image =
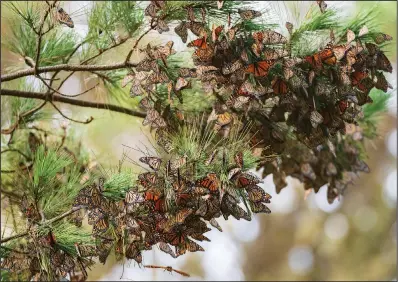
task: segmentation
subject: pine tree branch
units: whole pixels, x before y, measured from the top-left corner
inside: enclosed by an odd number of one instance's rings
[[[128,67],[135,67],[137,64],[132,64],[128,62],[122,62],[120,63],[104,65],[79,65],[61,64],[53,66],[37,67],[37,74],[48,72],[59,71],[103,71],[120,69]],[[35,75],[35,68],[30,68],[30,69],[18,71],[10,74],[6,74],[0,77],[2,82],[6,81],[10,81],[15,79],[32,75]]]
[[[87,101],[73,99],[53,94],[51,98],[53,102],[60,102],[72,105],[83,107],[95,108],[100,109],[105,109],[116,112],[122,113],[136,117],[145,118],[146,114],[142,112],[130,109],[115,105],[103,103],[98,103]],[[1,89],[1,95],[8,96],[28,98],[38,99],[43,100],[47,100],[47,94],[45,93],[24,91],[15,90],[7,89]]]
[[[40,53],[42,38],[44,34],[43,35],[43,30],[44,24],[48,16],[51,9],[52,9],[52,5],[48,5],[43,18],[41,22],[40,23],[39,28],[37,41],[37,45],[36,58],[34,68],[35,74],[37,74],[37,72],[39,65]],[[47,32],[51,30],[51,28],[49,28]]]
[[[46,220],[40,223],[37,224],[41,225],[45,225],[53,223],[58,221],[62,219],[83,208],[83,206],[77,206],[75,207],[74,207],[68,211],[60,215],[48,220]],[[2,244],[15,239],[27,236],[30,233],[26,232],[24,232],[19,234],[18,234],[8,237],[4,239],[0,240],[0,244]]]
[[[6,238],[2,240],[0,240],[0,244],[2,244],[12,240],[27,236],[28,234],[28,232],[22,232],[24,233],[17,234]]]

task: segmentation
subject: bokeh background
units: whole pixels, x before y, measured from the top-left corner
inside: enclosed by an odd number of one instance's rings
[[[386,113],[381,115],[379,121],[379,138],[367,143],[368,154],[371,173],[361,175],[341,199],[330,205],[326,199],[326,187],[304,199],[304,189],[299,181],[288,177],[289,186],[276,195],[271,175],[266,178],[262,187],[272,195],[271,215],[258,215],[249,222],[219,219],[223,233],[214,230],[206,234],[212,241],[200,244],[207,250],[202,253],[191,253],[175,259],[157,249],[144,253],[143,263],[168,266],[190,273],[191,277],[187,278],[159,270],[144,269],[133,263],[123,265],[111,257],[105,265],[97,265],[89,272],[89,280],[123,280],[274,280],[397,280],[396,267],[397,248],[396,244],[397,154],[396,62],[397,2],[356,1],[326,1],[329,7],[335,6],[342,9],[342,15],[353,15],[366,8],[378,5],[378,20],[383,31],[395,37],[387,55],[391,60],[394,72],[387,76],[394,88]],[[92,116],[96,119],[88,125],[68,124],[96,157],[96,161],[109,168],[116,166],[127,146],[151,146],[152,141],[149,132],[141,126],[141,121],[128,116],[104,111],[62,105],[63,113],[81,119]],[[270,3],[258,1],[258,7],[278,10],[282,27],[286,21],[297,22],[314,1],[302,1]],[[92,5],[92,1],[65,1],[62,6],[74,19],[76,32],[84,37],[88,29],[86,12]],[[74,75],[62,88],[60,92],[74,94],[89,88],[95,83],[88,75]],[[121,61],[135,42],[128,42],[100,58],[104,62]],[[163,43],[175,39],[171,32],[161,35],[154,32],[144,38],[141,45]],[[1,70],[12,64],[23,64],[23,59],[9,52],[2,45]],[[85,95],[84,99],[102,101],[107,99],[105,89],[97,88]],[[54,129],[59,129],[61,123],[68,123],[60,115],[54,114],[49,122]],[[1,29],[2,37],[7,35],[7,24],[2,20]],[[176,39],[174,47],[177,51],[184,50],[181,41]],[[138,158],[137,152],[129,151],[129,156],[134,159]],[[2,14],[2,18],[11,16]],[[32,84],[38,84],[33,78]]]

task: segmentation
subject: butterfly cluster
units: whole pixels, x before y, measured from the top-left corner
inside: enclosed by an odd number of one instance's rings
[[[95,264],[93,257],[97,256],[97,251],[95,245],[81,245],[78,243],[75,244],[77,256],[73,255],[63,249],[62,244],[52,230],[43,231],[39,229],[37,223],[32,216],[31,210],[32,204],[26,210],[23,204],[21,208],[29,221],[30,226],[28,230],[29,235],[26,244],[22,244],[16,249],[2,249],[2,254],[1,269],[11,272],[12,277],[29,281],[57,281],[67,277],[72,281],[83,281],[88,277],[87,268]],[[49,259],[45,271],[43,268],[43,258]]]
[[[222,215],[227,220],[231,215],[237,219],[251,220],[250,210],[255,213],[270,213],[269,209],[265,204],[270,202],[271,196],[258,186],[261,180],[243,169],[243,154],[239,153],[234,156],[234,164],[226,165],[225,176],[215,172],[211,172],[202,177],[198,177],[191,173],[194,168],[186,156],[164,160],[158,157],[148,156],[142,157],[138,160],[152,170],[139,174],[136,185],[130,188],[122,200],[110,203],[106,198],[102,197],[103,185],[96,184],[83,188],[76,199],[76,205],[87,207],[88,215],[88,223],[94,226],[92,234],[96,239],[97,244],[96,249],[100,262],[104,263],[113,249],[118,259],[126,258],[135,260],[138,264],[142,263],[142,251],[150,250],[156,245],[164,252],[175,258],[188,252],[205,251],[196,241],[211,241],[203,234],[211,230],[208,224],[222,231],[216,219]],[[208,166],[220,155],[213,153],[208,157],[203,165]],[[242,200],[247,204],[246,209],[241,206]],[[114,232],[109,233],[110,227]]]

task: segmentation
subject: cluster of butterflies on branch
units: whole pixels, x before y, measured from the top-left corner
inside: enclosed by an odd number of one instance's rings
[[[263,177],[272,173],[277,192],[286,187],[286,176],[296,177],[304,183],[305,189],[318,191],[321,186],[328,184],[328,202],[342,195],[348,184],[352,183],[357,172],[369,172],[369,167],[359,157],[359,150],[354,144],[363,141],[362,131],[357,123],[362,117],[362,106],[373,101],[368,94],[374,87],[385,92],[391,87],[382,72],[392,72],[392,65],[378,45],[393,39],[389,35],[380,34],[371,42],[362,40],[369,31],[364,25],[357,34],[349,30],[338,40],[331,30],[329,43],[311,55],[294,57],[290,39],[273,30],[245,32],[244,23],[262,16],[261,12],[248,9],[238,9],[236,17],[230,14],[225,25],[208,27],[206,9],[190,4],[185,6],[187,19],[180,21],[173,30],[188,47],[193,49],[194,68],[180,67],[177,76],[168,71],[168,58],[176,53],[171,40],[162,46],[149,45],[141,51],[146,56],[121,80],[121,87],[131,84],[130,93],[132,97],[141,97],[140,107],[147,112],[143,124],[156,131],[155,138],[158,144],[167,153],[166,157],[146,156],[140,158],[140,162],[148,166],[150,171],[139,174],[137,182],[126,194],[124,199],[117,201],[106,198],[103,179],[82,189],[75,201],[75,207],[84,207],[67,218],[79,227],[86,213],[96,245],[76,244],[76,256],[71,255],[58,247],[57,240],[51,231],[43,235],[32,234],[31,238],[46,249],[51,262],[52,277],[79,276],[84,281],[87,277],[86,268],[93,263],[91,258],[97,257],[104,264],[113,249],[117,259],[127,258],[142,264],[142,252],[157,247],[174,258],[189,252],[205,251],[197,241],[211,241],[204,234],[211,230],[208,224],[222,232],[217,221],[219,217],[251,220],[251,213],[271,213],[266,205],[272,198],[258,184],[263,182],[244,168],[242,152],[232,156],[233,162],[223,161],[225,172],[211,171],[197,177],[195,165],[208,166],[217,158],[227,159],[224,152],[214,151],[203,164],[195,164],[185,156],[175,155],[176,149],[169,136],[178,133],[190,119],[173,106],[175,96],[181,104],[184,90],[192,87],[193,82],[200,81],[203,92],[216,96],[216,101],[206,115],[208,125],[222,138],[228,137],[234,125],[251,123],[250,147],[259,151],[262,157],[278,154],[280,158],[258,163],[257,169],[263,168]],[[13,269],[17,272],[28,268],[37,279],[45,279],[48,274],[37,267],[37,257],[11,253],[2,263],[2,268]],[[144,12],[151,20],[151,26],[160,33],[169,31],[166,1],[151,1]],[[23,208],[24,215],[33,222],[40,220],[40,215],[25,201]],[[158,86],[167,87],[167,105],[158,99]],[[294,25],[286,22],[286,28],[291,38],[294,33]],[[317,1],[322,13],[328,6],[322,1]],[[187,42],[189,30],[197,39]],[[222,9],[224,1],[216,1],[218,9]],[[163,267],[170,272],[174,270],[169,267]]]
[[[183,42],[187,42],[188,30],[199,38],[187,43],[187,47],[194,48],[193,58],[194,68],[180,67],[177,79],[168,78],[154,67],[154,76],[160,73],[167,85],[170,104],[174,94],[181,100],[180,91],[190,87],[193,81],[200,81],[204,92],[214,94],[218,99],[208,117],[208,122],[214,124],[214,130],[224,137],[228,136],[231,126],[240,119],[255,120],[253,143],[260,148],[270,147],[262,152],[266,154],[283,154],[287,147],[294,147],[315,156],[311,163],[307,160],[297,165],[293,173],[292,167],[280,160],[277,164],[267,165],[274,175],[274,180],[278,187],[287,186],[284,178],[292,173],[317,191],[324,184],[330,183],[330,201],[340,195],[350,181],[344,181],[346,173],[350,175],[358,171],[369,171],[367,165],[360,159],[358,150],[348,143],[338,147],[352,155],[347,165],[332,170],[328,175],[319,169],[327,166],[325,162],[333,162],[336,158],[335,147],[346,139],[338,137],[346,134],[349,128],[358,127],[357,122],[363,117],[362,106],[373,101],[369,94],[374,87],[386,93],[391,86],[382,72],[392,72],[391,63],[378,45],[392,40],[391,36],[381,33],[374,37],[374,43],[362,39],[370,32],[364,25],[357,34],[349,30],[340,38],[336,39],[333,30],[330,31],[330,41],[311,56],[292,56],[292,44],[287,37],[270,29],[248,33],[242,27],[245,22],[261,16],[259,11],[238,9],[239,19],[232,27],[232,14],[228,18],[228,25],[207,27],[204,11],[190,4],[186,8],[187,20],[183,20],[173,29]],[[176,128],[170,124],[170,105],[163,112],[161,105],[151,97],[151,92],[155,86],[144,80],[145,87],[151,87],[151,91],[138,92],[145,96],[141,101],[141,106],[147,110],[147,116],[143,123],[154,128]],[[295,28],[289,21],[286,25],[287,32],[292,36]],[[323,14],[327,6],[322,0],[317,2]],[[158,133],[156,137],[160,144],[168,143]],[[175,116],[181,121],[185,119],[181,112],[175,112]],[[292,135],[300,142],[288,142]],[[140,64],[154,63],[155,57]],[[147,52],[149,59],[152,48],[148,44]],[[165,7],[154,3],[149,6],[158,5],[158,11]],[[162,60],[174,51],[167,51]],[[131,78],[136,83],[143,80]],[[171,50],[172,42],[166,44]],[[317,162],[322,162],[322,166],[316,166]],[[217,1],[220,8],[223,1]],[[197,15],[201,15],[201,20],[197,20]],[[312,167],[318,167],[314,173]]]

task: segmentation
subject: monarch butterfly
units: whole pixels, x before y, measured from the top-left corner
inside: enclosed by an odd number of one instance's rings
[[[338,102],[338,106],[341,114],[343,114],[349,106],[349,104],[347,100],[342,100]]]
[[[185,156],[172,160],[171,159],[170,166],[171,170],[175,170],[181,167],[186,164],[187,160],[187,156],[185,154]]]
[[[269,69],[273,66],[275,62],[274,61],[266,60],[264,61],[260,61],[249,65],[246,69],[246,73],[250,73],[254,74],[254,76],[258,77],[262,76],[266,76],[268,73]]]
[[[56,18],[61,24],[65,24],[67,26],[71,28],[74,28],[74,24],[71,18],[68,13],[66,13],[64,9],[60,7],[58,8],[57,9]]]
[[[271,213],[271,210],[266,206],[263,203],[259,202],[249,202],[250,204],[251,209],[253,213],[267,213],[267,214]]]
[[[221,227],[216,220],[217,219],[212,218],[209,222],[210,224],[221,232],[222,232],[222,228]]]
[[[195,21],[195,16],[194,11],[192,6],[188,6],[186,7],[187,11],[187,17],[188,21]]]
[[[188,43],[187,47],[195,47],[200,49],[204,49],[208,46],[206,37],[202,37],[197,39],[196,39]]]
[[[236,176],[241,172],[241,168],[239,167],[237,168],[232,168],[228,173],[228,180],[231,180],[232,179]]]
[[[194,34],[197,36],[201,37],[202,36],[206,36],[206,31],[204,26],[203,23],[197,22],[191,21],[193,22],[189,22],[188,25],[189,28],[192,32]]]
[[[164,269],[166,271],[170,272],[170,273],[174,271],[175,272],[183,276],[190,277],[190,275],[189,274],[179,270],[174,269],[170,266],[165,267],[163,266],[148,265],[144,265],[145,268],[155,268]]]
[[[210,242],[211,240],[202,234],[196,233],[188,235],[193,239],[194,239],[198,241],[206,241]]]
[[[139,161],[144,163],[146,164],[152,169],[156,171],[159,169],[162,162],[162,160],[160,158],[156,157],[141,157],[140,156]]]
[[[97,208],[93,208],[95,209],[91,209],[88,214],[88,224],[91,225],[95,224],[96,222],[105,217],[105,216],[101,209]]]
[[[164,213],[167,210],[166,205],[165,199],[161,198],[162,199],[159,199],[155,201],[155,205],[154,210],[160,212]]]
[[[275,60],[288,55],[288,51],[286,50],[277,49],[269,48],[265,47],[263,51],[264,58],[267,60]]]
[[[217,119],[216,124],[219,126],[224,126],[230,124],[232,121],[232,115],[230,113],[226,112],[225,113],[217,115]]]
[[[321,60],[323,62],[329,65],[335,65],[337,61],[337,59],[332,50],[328,48],[323,50],[318,53]]]
[[[197,180],[195,184],[196,186],[208,188],[211,191],[217,191],[219,186],[219,181],[216,174],[214,173],[208,173],[207,176],[201,179]]]
[[[155,128],[166,127],[167,125],[165,121],[156,110],[152,109],[149,109],[147,113],[146,117],[143,122],[143,126],[150,124],[152,128]]]
[[[242,173],[238,175],[236,179],[236,184],[238,188],[244,188],[250,185],[255,185],[262,182],[258,177],[248,173]]]
[[[367,77],[368,77],[368,71],[356,71],[351,74],[351,82],[353,86],[359,85],[362,80]]]
[[[217,8],[220,9],[222,8],[224,1],[220,0],[217,0]]]
[[[325,13],[327,6],[327,5],[324,0],[318,0],[316,1],[320,9],[321,13]]]
[[[145,192],[145,200],[150,201],[155,201],[159,200],[162,195],[161,191],[155,188],[151,188]]]
[[[393,38],[389,35],[382,33],[380,33],[375,36],[374,40],[376,44],[381,44],[385,42],[386,41],[391,41]]]
[[[209,46],[208,46],[204,49],[199,49],[195,50],[194,55],[194,59],[198,60],[200,62],[207,62],[211,61],[212,58],[214,54],[214,49]]]
[[[163,242],[159,242],[159,249],[164,252],[170,255],[174,258],[176,258],[176,256],[172,249],[171,248],[168,244]]]
[[[150,188],[150,187],[154,186],[157,180],[157,174],[153,172],[146,172],[138,175],[138,180],[139,184],[146,188]]]
[[[156,5],[156,1],[151,1],[151,2],[147,7],[144,12],[145,16],[149,16],[153,18],[157,16],[157,13],[160,9],[158,5]]]
[[[379,72],[376,72],[376,83],[374,84],[376,88],[382,90],[383,92],[387,92],[388,88],[390,88],[390,86],[383,73]]]
[[[289,22],[286,22],[285,25],[286,29],[287,29],[289,34],[292,35],[293,31],[293,24]]]
[[[179,70],[179,74],[180,76],[185,78],[187,77],[191,77],[195,78],[197,76],[197,72],[196,69],[192,68],[180,68]]]
[[[137,72],[145,71],[156,70],[156,72],[159,72],[159,67],[156,61],[157,60],[145,59],[138,63],[138,64],[135,69],[136,69]]]
[[[134,79],[135,75],[135,74],[133,71],[131,72],[127,75],[125,76],[121,82],[121,87],[123,88],[130,82]]]
[[[224,25],[223,25],[216,27],[213,23],[212,30],[212,39],[214,43],[217,39],[218,41],[219,36],[223,30],[224,29]]]
[[[97,255],[97,250],[95,246],[93,245],[81,245],[77,243],[75,243],[75,247],[77,252],[80,257],[92,257]]]
[[[371,43],[365,43],[365,45],[368,50],[370,56],[375,56],[375,64],[374,66],[379,70],[387,71],[387,72],[391,73],[392,71],[392,67],[390,62],[383,52],[375,45]]]
[[[248,197],[251,202],[263,202],[270,203],[271,195],[270,195],[263,190],[263,189],[256,185],[255,185],[248,187],[246,190],[248,194]]]
[[[244,105],[248,102],[249,102],[250,98],[249,96],[237,96],[233,95],[226,101],[226,105],[229,106],[231,106],[237,109],[241,108]]]
[[[250,20],[254,18],[259,17],[262,15],[261,12],[253,10],[248,10],[238,9],[238,12],[240,16],[243,20]]]
[[[184,21],[183,21],[178,25],[176,26],[174,30],[177,35],[181,38],[183,43],[186,43],[188,35],[188,24]]]
[[[274,94],[279,95],[283,95],[287,93],[288,92],[288,88],[287,85],[284,80],[279,77],[275,77],[272,82],[272,87]]]
[[[309,163],[302,163],[300,167],[301,173],[306,177],[312,180],[314,180],[316,179],[316,175],[311,166]]]
[[[164,20],[158,19],[156,29],[161,35],[164,31],[165,32],[169,31],[169,28]]]
[[[233,63],[225,65],[222,67],[222,71],[223,75],[227,75],[233,73],[239,69],[243,66],[242,62],[239,60],[237,60]]]
[[[282,44],[287,43],[287,38],[280,34],[272,30],[268,29],[267,30],[256,32],[252,35],[255,41],[258,42],[262,43],[266,45],[277,44]]]
[[[142,203],[145,200],[142,194],[132,189],[128,191],[125,196],[125,202],[128,204]]]
[[[352,167],[353,170],[356,171],[362,171],[360,172],[370,173],[370,169],[369,167],[365,162],[361,160],[357,160],[355,164]]]
[[[93,229],[93,234],[96,235],[99,233],[103,233],[108,229],[109,225],[108,220],[104,219],[106,218],[101,218],[94,224]]]
[[[307,56],[303,59],[307,62],[316,70],[318,70],[322,68],[322,61],[320,56],[319,53],[317,53],[311,56]]]
[[[140,252],[135,244],[136,243],[131,243],[127,246],[126,250],[125,255],[127,259],[132,259],[136,260],[137,258],[139,261]]]
[[[322,120],[324,120],[322,115],[317,111],[312,111],[310,115],[310,119],[311,125],[315,128],[320,124],[324,121]]]

